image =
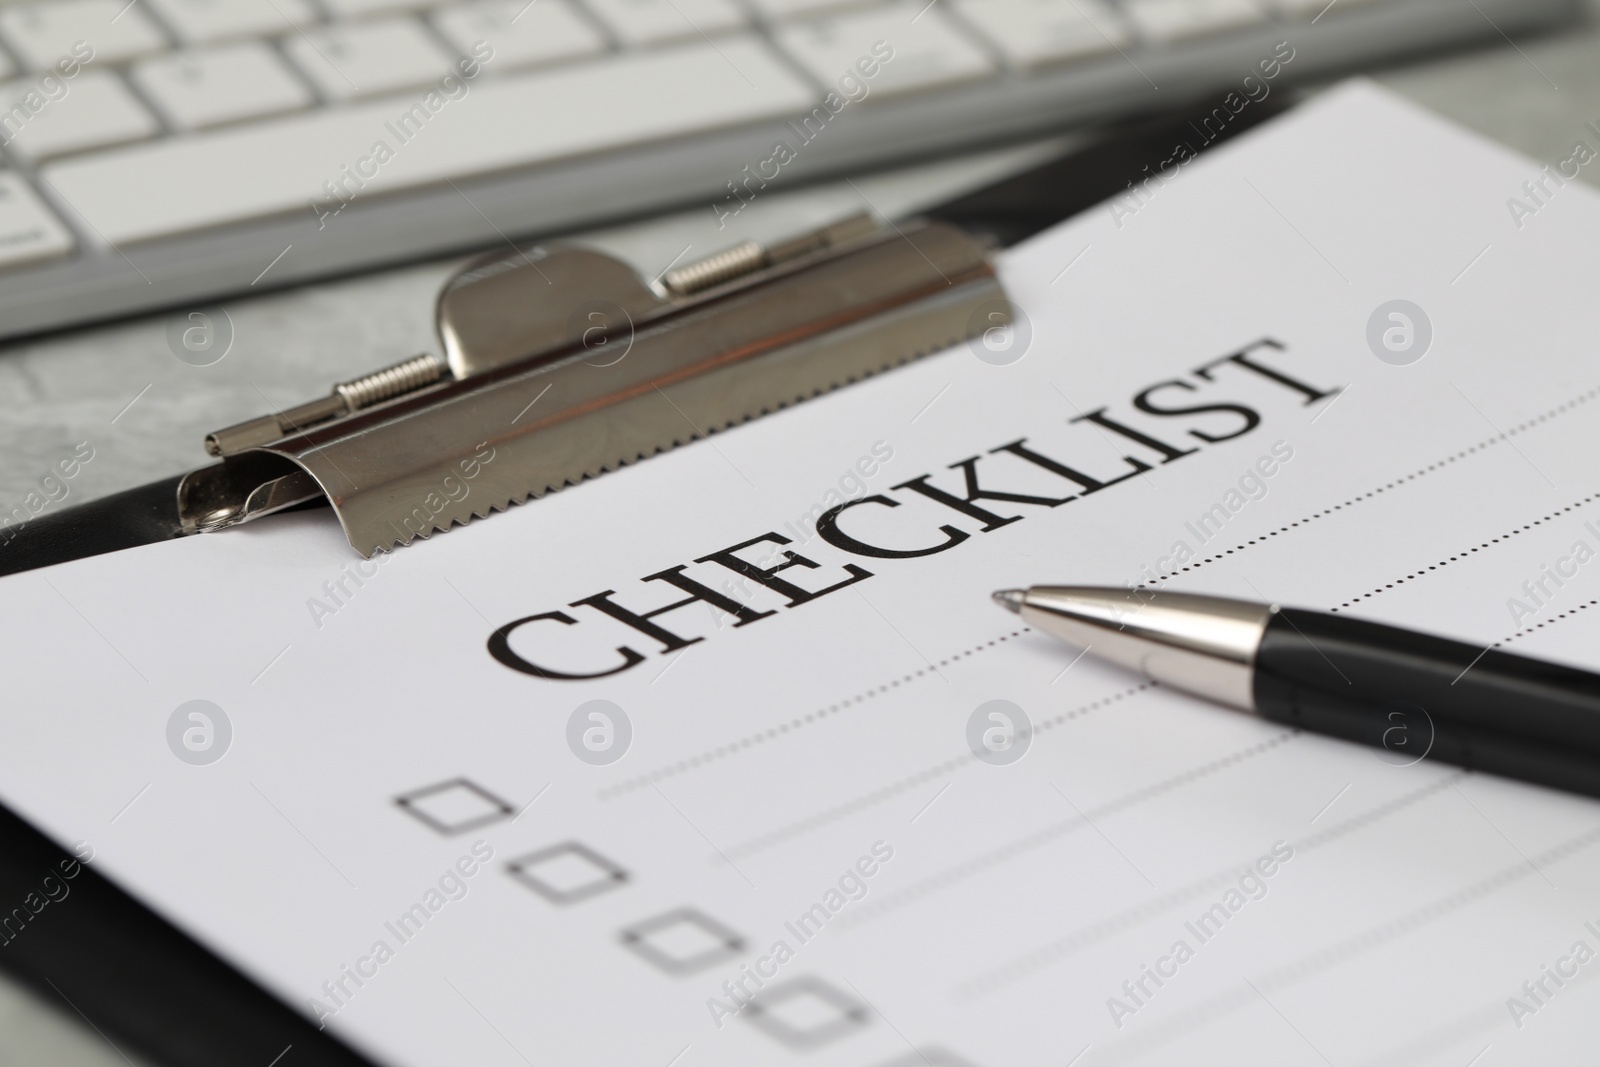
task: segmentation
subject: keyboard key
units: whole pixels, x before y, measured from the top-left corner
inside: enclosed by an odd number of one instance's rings
[[[1266,19],[1266,13],[1256,0],[1131,0],[1125,10],[1145,36],[1158,43],[1165,43],[1233,29]]]
[[[590,0],[590,5],[623,43],[632,46],[640,46],[731,31],[741,27],[745,20],[741,10],[730,0]]]
[[[846,74],[866,86],[870,95],[885,95],[932,88],[986,76],[994,71],[990,59],[966,35],[956,30],[937,7],[921,2],[903,3],[778,27],[775,36],[815,78],[833,88]],[[878,71],[868,78],[857,65],[864,62]],[[880,63],[885,52],[893,57]]]
[[[210,43],[242,37],[272,35],[311,25],[318,21],[316,12],[306,0],[147,0],[185,44]]]
[[[336,101],[375,96],[436,81],[453,68],[454,60],[424,30],[420,23],[410,18],[393,18],[380,21],[325,27],[284,39],[285,51],[328,99]]]
[[[13,173],[0,172],[0,269],[64,256],[72,250],[74,242],[71,234],[45,206],[21,177]]]
[[[86,71],[71,81],[69,94],[48,102],[23,123],[6,122],[5,131],[12,134],[7,146],[33,161],[148,138],[160,132],[159,124],[113,73],[102,71]],[[13,82],[0,90],[0,114],[13,112],[25,95],[36,90],[35,82]]]
[[[276,53],[262,43],[252,42],[179,53],[143,61],[130,72],[135,83],[173,126],[182,129],[196,129],[306,108],[315,103],[309,90],[290,73]]]
[[[959,13],[994,42],[1012,66],[1027,69],[1114,51],[1130,44],[1132,35],[1127,25],[1104,3],[1094,0],[953,0]]]
[[[630,146],[647,139],[667,139],[796,115],[816,103],[816,95],[759,39],[746,35],[676,48],[648,51],[473,83],[466,97],[449,100],[428,122],[426,137],[394,135],[418,101],[406,96],[163,141],[56,164],[42,173],[109,240],[119,244],[277,214],[307,212],[307,198],[328,196],[323,183],[340,178],[344,168],[369,175],[360,197]],[[393,158],[376,165],[371,145],[381,137]]]
[[[464,55],[470,54],[473,44],[486,41],[495,51],[490,68],[495,73],[536,64],[559,61],[604,52],[607,44],[598,31],[564,0],[479,0],[442,9],[433,17],[438,30]]]
[[[62,58],[74,55],[72,46],[81,41],[92,47],[95,63],[118,62],[166,48],[167,42],[159,30],[137,6],[126,6],[126,0],[50,0],[46,2],[15,6],[0,6],[0,32],[29,70],[42,71],[55,66]]]

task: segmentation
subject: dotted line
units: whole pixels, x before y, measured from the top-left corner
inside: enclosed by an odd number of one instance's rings
[[[1133,696],[1152,688],[1158,687],[1160,683],[1152,679],[1147,680],[1127,689],[1082,706],[1057,715],[1036,725],[1032,733],[1036,736],[1074,719]]]
[[[912,789],[979,762],[975,754],[968,752],[815,814],[724,850],[726,858],[735,859],[757,853],[896,797]],[[1138,685],[1060,714],[1033,727],[1032,734],[1036,736],[1068,721],[1121,701],[1154,687],[1158,683],[1147,681]]]
[[[956,653],[927,666],[818,710],[680,761],[600,790],[597,795],[600,800],[612,799],[735,755],[859,705],[961,660],[975,655],[1029,632],[1029,628],[1023,627],[963,651]]]
[[[1511,538],[1600,498],[1600,492],[1584,498],[1532,522],[1511,530],[1440,562],[1423,568],[1350,599],[1330,611],[1335,612],[1371,598],[1408,580],[1413,580],[1426,574],[1443,568],[1454,562]]]
[[[1072,956],[1086,948],[1184,904],[1203,897],[1219,888],[1236,882],[1242,870],[1251,866],[1248,859],[1150,901],[1125,910],[1091,926],[1083,928],[1051,941],[1018,958],[992,968],[965,982],[955,991],[963,998],[978,998],[1024,979],[1036,972]],[[1391,800],[1293,843],[1296,857],[1381,821],[1438,793],[1460,781],[1468,772],[1448,774],[1418,789]]]
[[[1273,750],[1301,735],[1299,730],[1288,730],[1253,745],[1100,805],[1072,818],[1051,825],[945,869],[840,916],[835,925],[852,928],[982,873],[997,865],[1033,851],[1093,823],[1096,818],[1116,813]]]
[[[1319,511],[1221,552],[1157,577],[1151,582],[1139,584],[1138,588],[1146,588],[1166,581],[1266,541],[1275,536],[1378,496],[1387,491],[1407,484],[1474,454],[1487,449],[1586,403],[1600,396],[1600,386],[1505,431],[1365,493],[1353,497],[1340,504]]]
[[[1519,631],[1489,646],[1491,649],[1498,648],[1569,617],[1574,616],[1580,612],[1600,604],[1600,598],[1595,598],[1528,628]]]
[[[779,725],[599,791],[599,799],[611,799],[747,750],[916,680],[931,672],[1028,632],[1024,627],[850,698]],[[1508,430],[1368,492],[1247,541],[1242,544],[1155,579],[1154,583],[1141,583],[1140,588],[1165,581],[1265,541],[1289,530],[1322,518],[1420,478],[1568,412],[1600,396],[1599,386]]]

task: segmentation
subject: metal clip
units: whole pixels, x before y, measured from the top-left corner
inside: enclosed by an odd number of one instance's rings
[[[445,284],[438,299],[437,324],[444,360],[422,355],[335,388],[328,397],[211,433],[205,447],[223,462],[189,473],[179,486],[179,508],[186,531],[207,531],[237,524],[325,495],[336,512],[352,547],[365,556],[554,491],[958,343],[987,325],[985,311],[1010,311],[983,245],[956,227],[931,221],[885,231],[863,215],[767,248],[751,242],[669,272],[658,286],[646,285],[627,264],[590,248],[560,246],[485,256],[468,264]]]

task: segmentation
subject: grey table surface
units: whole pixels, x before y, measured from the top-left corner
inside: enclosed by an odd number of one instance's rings
[[[225,302],[234,337],[227,355],[212,366],[193,367],[174,357],[167,341],[170,313],[0,346],[0,509],[22,502],[58,460],[86,440],[95,456],[69,484],[57,508],[182,471],[207,461],[199,445],[207,431],[323,394],[330,384],[422,351],[434,351],[432,296],[459,259],[410,266],[320,285]],[[1432,110],[1547,164],[1566,158],[1588,121],[1600,121],[1600,0],[1589,0],[1590,18],[1560,33],[1527,40],[1503,40],[1475,50],[1370,72],[1379,82]],[[712,213],[702,208],[582,236],[630,260],[652,276],[680,257],[693,259],[745,238],[772,238],[867,207],[895,216],[985,183],[1053,152],[1059,142],[1038,142],[764,197],[750,205],[733,226],[719,232]],[[146,1067],[133,1051],[118,1048],[67,1003],[42,999],[0,975],[0,1066]]]

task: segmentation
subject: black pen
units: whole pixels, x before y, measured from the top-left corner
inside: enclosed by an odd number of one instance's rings
[[[1411,763],[1426,758],[1592,796],[1600,796],[1600,674],[1351,617],[1204,595],[1104,587],[1037,586],[996,592],[993,599],[1036,628],[1161,683],[1276,722],[1383,748],[1390,763]]]

